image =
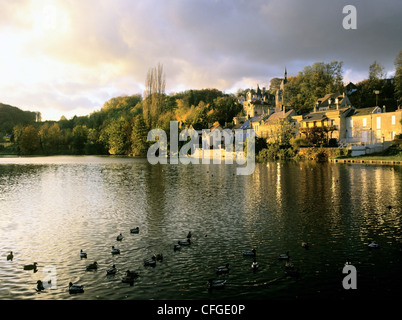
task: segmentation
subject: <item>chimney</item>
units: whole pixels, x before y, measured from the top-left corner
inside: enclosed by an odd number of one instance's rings
[[[314,107],[314,112],[317,112],[318,103],[316,103]]]
[[[383,105],[383,109],[382,112],[385,113],[386,111],[386,107],[387,106]]]
[[[338,98],[335,99],[336,109],[339,110],[339,102]]]

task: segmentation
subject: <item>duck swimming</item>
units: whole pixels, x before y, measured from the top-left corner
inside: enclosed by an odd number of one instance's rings
[[[380,247],[379,244],[378,244],[374,242],[371,243],[367,246],[370,248],[379,248]]]
[[[73,284],[71,281],[69,284],[69,290],[70,294],[79,293],[85,292],[84,291],[84,286],[82,285],[77,284]]]
[[[148,259],[144,260],[144,266],[150,266],[155,267],[156,265],[156,261],[155,257],[150,258],[152,259]]]
[[[83,258],[87,258],[87,254],[81,249],[80,252],[80,257]]]
[[[139,227],[134,228],[130,229],[130,233],[139,233]]]
[[[41,291],[45,289],[43,285],[43,282],[40,280],[38,280],[37,283],[37,291]]]
[[[96,261],[95,262],[91,264],[86,267],[86,270],[97,270],[98,265]]]
[[[11,251],[7,256],[7,261],[10,260],[12,261],[13,259],[13,252]]]
[[[191,244],[191,240],[189,238],[186,240],[182,241],[178,241],[178,244],[183,246],[187,246]]]
[[[259,266],[258,262],[257,262],[254,260],[251,266],[253,270],[255,270],[259,268]]]
[[[290,258],[289,253],[289,251],[287,251],[286,254],[280,254],[278,258],[280,260],[288,260]]]
[[[218,274],[229,273],[230,267],[229,269],[229,264],[224,265],[226,266],[220,266],[216,268],[216,273]]]
[[[209,287],[210,289],[215,288],[223,288],[226,284],[227,280],[214,280],[210,279],[209,282]]]
[[[180,250],[181,248],[182,247],[178,244],[175,244],[174,247],[174,251]]]
[[[130,283],[128,284],[133,285],[134,280],[138,277],[138,273],[137,272],[133,272],[129,270],[128,271],[127,269],[126,274],[122,279],[122,282],[125,283]]]
[[[107,275],[112,275],[116,274],[117,270],[114,264],[112,267],[106,270]]]
[[[116,238],[117,241],[121,241],[123,239],[123,235],[120,233]]]
[[[112,247],[111,253],[114,254],[120,254],[120,249],[118,249],[113,246]]]
[[[243,252],[243,256],[256,256],[256,249],[253,248],[251,251],[245,251]]]
[[[34,270],[35,273],[37,270],[37,264],[35,261],[34,263],[30,265],[26,265],[22,268],[25,270]]]
[[[160,253],[156,254],[155,253],[152,259],[154,259],[158,261],[163,261],[163,255]]]

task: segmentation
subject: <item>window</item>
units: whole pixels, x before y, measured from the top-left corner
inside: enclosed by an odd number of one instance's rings
[[[350,122],[350,128],[353,128],[353,119],[351,119]]]
[[[366,127],[367,125],[367,119],[365,118],[363,118],[363,127]]]
[[[381,117],[377,117],[376,120],[377,118],[377,129],[380,129],[381,127]]]
[[[395,115],[392,115],[391,119],[392,125],[395,125],[396,121],[395,119]]]

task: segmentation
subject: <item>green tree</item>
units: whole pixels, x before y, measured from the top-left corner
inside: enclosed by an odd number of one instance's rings
[[[84,154],[85,145],[87,141],[88,133],[88,128],[84,125],[76,125],[72,131],[72,149],[73,153],[78,154]]]
[[[40,139],[38,133],[38,131],[31,125],[24,127],[18,140],[18,145],[19,149],[22,154],[32,154],[36,152],[39,148],[40,146]]]
[[[385,70],[383,66],[381,64],[376,61],[374,61],[369,67],[369,75],[368,79],[372,81],[382,79],[385,77]]]
[[[141,114],[134,118],[133,125],[133,127],[131,137],[131,149],[132,155],[137,156],[142,156],[146,155],[148,147],[147,137],[148,131],[146,127],[146,125],[142,115]]]
[[[286,99],[289,103],[298,113],[307,112],[312,110],[317,99],[322,97],[329,93],[343,92],[343,79],[342,70],[343,62],[333,61],[329,63],[319,62],[314,63],[312,66],[306,66],[297,76],[289,78],[288,82],[285,86],[285,91]]]
[[[53,154],[58,152],[62,141],[62,136],[60,128],[58,124],[59,123],[54,123],[51,125],[48,123],[44,123],[41,127],[39,131],[39,135],[42,148],[43,152],[46,154]]]
[[[396,68],[395,73],[394,84],[395,82],[395,93],[398,105],[402,104],[402,50],[400,50],[394,62],[395,68]]]

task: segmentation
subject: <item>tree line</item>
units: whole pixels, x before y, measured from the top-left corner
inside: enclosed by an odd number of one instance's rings
[[[146,76],[144,95],[138,94],[127,96],[114,97],[104,103],[101,109],[86,116],[74,117],[68,120],[64,116],[58,121],[37,122],[33,121],[20,122],[12,128],[12,140],[16,152],[22,154],[105,154],[134,156],[145,155],[148,148],[147,134],[151,128],[162,128],[168,135],[170,121],[178,121],[183,128],[198,125],[203,128],[217,121],[223,126],[230,127],[235,116],[243,115],[243,108],[238,99],[240,95],[245,94],[248,90],[239,90],[237,94],[227,94],[217,89],[188,90],[167,95],[165,91],[165,76],[162,64],[158,64],[155,68],[150,68]],[[285,86],[284,97],[286,104],[291,106],[299,114],[311,111],[316,100],[331,92],[344,92],[345,88],[343,81],[343,62],[333,61],[329,63],[318,62],[306,67],[295,76],[289,77]],[[392,79],[385,79],[384,69],[378,61],[369,66],[368,78],[356,84],[357,90],[348,97],[355,108],[374,106],[376,97],[373,90],[381,91],[380,103],[395,109],[402,99],[402,49],[395,60],[396,73]],[[273,96],[280,85],[281,78],[272,78],[269,90]]]

